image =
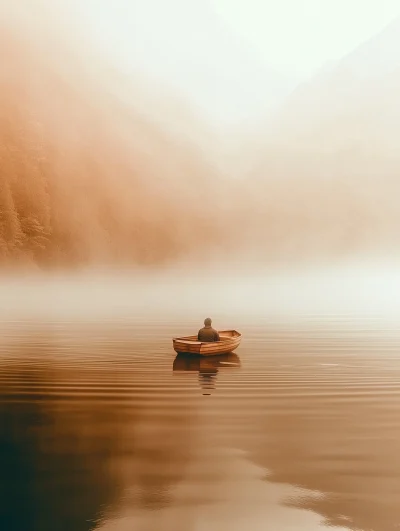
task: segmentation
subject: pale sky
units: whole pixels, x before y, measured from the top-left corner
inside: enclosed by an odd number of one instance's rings
[[[328,61],[337,60],[351,51],[357,46],[381,30],[394,19],[400,15],[400,0],[211,0],[217,12],[239,33],[259,51],[272,66],[288,74],[295,72],[301,76],[308,76]]]
[[[86,23],[105,52],[129,71],[147,71],[153,79],[158,79],[190,99],[200,114],[212,116],[216,121],[242,121],[274,109],[298,83],[312,76],[314,72],[328,63],[339,59],[379,32],[400,14],[400,0],[88,0],[84,1],[70,0],[70,5],[75,4],[86,17]]]
[[[92,23],[108,24],[117,34],[126,30],[132,17],[146,13],[146,4],[150,5],[147,12],[156,18],[159,10],[163,15],[167,7],[170,14],[177,26],[184,23],[191,8],[195,14],[199,11],[199,6],[204,5],[204,12],[212,10],[241,38],[261,54],[267,63],[287,75],[308,76],[327,62],[337,60],[380,31],[400,14],[400,0],[154,0],[87,0],[85,4],[87,12],[91,15]],[[145,14],[143,25],[149,24]]]

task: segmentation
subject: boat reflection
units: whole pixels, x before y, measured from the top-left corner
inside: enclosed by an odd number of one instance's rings
[[[216,389],[216,378],[220,369],[239,368],[240,366],[240,359],[237,354],[233,353],[206,357],[179,353],[176,357],[173,363],[173,372],[199,372],[199,384],[203,391],[203,395],[210,395],[212,390]]]

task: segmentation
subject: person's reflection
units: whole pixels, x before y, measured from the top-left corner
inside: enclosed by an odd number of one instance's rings
[[[177,354],[173,364],[173,372],[199,372],[199,384],[203,391],[203,395],[210,395],[212,390],[214,390],[216,386],[216,379],[220,368],[225,368],[240,367],[240,358],[235,353],[206,357],[199,356],[188,354]]]

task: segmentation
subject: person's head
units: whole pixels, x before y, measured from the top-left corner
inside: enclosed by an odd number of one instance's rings
[[[210,318],[206,318],[204,321],[204,325],[207,326],[211,326],[212,320]]]

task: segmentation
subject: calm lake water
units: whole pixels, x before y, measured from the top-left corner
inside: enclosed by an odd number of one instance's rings
[[[396,319],[342,315],[305,315],[278,319],[264,314],[216,313],[213,323],[220,328],[238,328],[245,336],[236,354],[203,360],[174,355],[170,337],[197,331],[205,314],[177,307],[163,318],[156,312],[103,317],[75,319],[27,316],[4,316],[1,327],[0,370],[0,529],[6,531],[240,531],[323,530],[335,525],[337,529],[389,531],[400,528],[400,332]]]

